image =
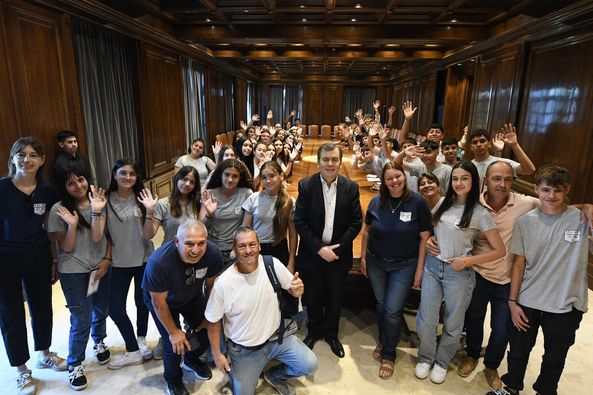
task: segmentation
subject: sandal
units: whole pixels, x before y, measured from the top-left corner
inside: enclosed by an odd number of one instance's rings
[[[383,346],[380,344],[378,344],[372,353],[373,359],[374,359],[379,362],[382,362],[382,358],[381,353]]]
[[[394,371],[394,361],[387,360],[383,360],[380,367],[378,377],[384,380],[387,380],[393,377]]]

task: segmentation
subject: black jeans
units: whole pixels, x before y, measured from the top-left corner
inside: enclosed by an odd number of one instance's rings
[[[144,299],[152,315],[158,330],[163,340],[164,344],[163,362],[164,368],[164,377],[167,383],[172,384],[177,384],[182,383],[182,378],[183,374],[180,367],[181,355],[174,353],[169,339],[169,335],[166,329],[160,321],[153,308],[149,291],[144,291]],[[194,330],[204,319],[204,311],[205,305],[197,299],[180,309],[171,310],[171,315],[176,325],[180,328],[179,315],[183,316],[187,325]],[[185,361],[194,361],[210,347],[206,328],[197,333],[199,344],[197,349],[185,352],[183,356]]]
[[[52,312],[51,257],[48,243],[19,253],[0,254],[0,326],[8,358],[11,366],[18,366],[26,363],[30,356],[28,348],[26,320],[23,297],[23,288],[28,304],[35,347],[36,351],[48,349],[51,343],[53,319]]]
[[[576,331],[581,323],[583,313],[575,309],[567,313],[552,313],[521,306],[530,323],[527,331],[519,331],[514,325],[510,332],[510,350],[507,357],[508,367],[508,373],[500,378],[510,389],[523,390],[525,373],[531,351],[536,341],[539,327],[541,326],[544,337],[544,353],[539,376],[533,385],[533,389],[541,395],[556,395],[558,383],[562,373],[569,348],[574,344]]]
[[[497,369],[501,363],[508,344],[508,339],[509,333],[512,323],[510,312],[508,305],[508,299],[510,288],[510,284],[501,285],[487,280],[476,272],[476,285],[473,291],[471,302],[465,315],[466,341],[467,346],[466,350],[469,357],[478,359],[480,355],[482,343],[484,335],[484,322],[488,305],[490,302],[491,312],[490,324],[491,330],[484,358],[484,365],[490,369]]]
[[[282,262],[287,267],[289,258],[288,243],[286,238],[276,244],[268,243],[264,243],[260,244],[261,249],[260,254],[263,255],[270,255],[276,258]]]

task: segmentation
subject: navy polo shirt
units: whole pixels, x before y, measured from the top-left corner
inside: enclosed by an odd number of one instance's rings
[[[21,252],[50,242],[43,226],[45,217],[49,212],[51,208],[59,199],[58,195],[53,186],[46,182],[38,182],[34,191],[29,196],[17,188],[9,177],[0,178],[0,254]]]
[[[202,313],[205,309],[205,279],[215,277],[223,271],[223,263],[221,251],[213,242],[207,241],[206,252],[200,261],[194,265],[187,264],[181,260],[174,240],[164,244],[150,256],[145,271],[141,287],[147,292],[167,292],[167,302],[171,311],[179,311],[188,304],[199,303]],[[195,280],[189,286],[186,281],[191,275],[186,274],[186,269],[193,267],[195,271]]]
[[[425,231],[432,231],[432,217],[429,209],[423,198],[413,192],[409,198],[405,200],[390,198],[390,204],[380,208],[378,195],[373,198],[369,204],[365,219],[366,224],[372,226],[367,244],[367,250],[372,254],[380,257],[403,260],[411,259],[418,256],[420,239],[419,233]]]

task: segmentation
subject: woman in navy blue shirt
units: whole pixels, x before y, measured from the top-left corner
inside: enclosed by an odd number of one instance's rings
[[[376,300],[379,334],[379,342],[372,356],[381,363],[379,378],[388,379],[392,377],[403,316],[404,305],[412,286],[418,287],[421,282],[426,252],[425,243],[431,234],[431,214],[425,202],[419,195],[408,190],[403,167],[388,161],[382,169],[380,193],[370,201],[366,214],[362,240],[361,261],[361,270],[365,276],[369,277]]]
[[[50,243],[44,226],[50,209],[59,199],[54,189],[42,179],[45,158],[43,148],[34,137],[21,137],[13,145],[9,155],[9,175],[0,180],[0,325],[7,355],[11,366],[16,367],[18,372],[17,385],[19,393],[35,393],[36,387],[26,363],[29,358],[25,312],[23,301],[23,288],[26,296],[31,318],[35,350],[40,351],[36,364],[37,368],[50,368],[57,371],[63,371],[67,369],[66,361],[49,350],[52,334],[52,284],[57,281],[56,260],[52,261],[50,250]]]

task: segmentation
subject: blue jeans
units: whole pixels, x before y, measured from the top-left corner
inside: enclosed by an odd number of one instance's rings
[[[373,255],[367,250],[366,259],[368,276],[377,302],[376,307],[378,319],[379,341],[382,346],[381,355],[383,359],[394,361],[396,357],[396,348],[399,341],[402,324],[404,306],[412,286],[417,265],[417,258],[400,261],[395,261]]]
[[[475,274],[473,270],[468,268],[460,271],[454,271],[449,263],[442,261],[427,253],[421,288],[421,302],[417,317],[417,332],[421,343],[418,352],[419,362],[431,364],[434,362],[446,370],[458,348],[464,323],[464,316],[470,302],[475,282]],[[444,323],[443,332],[438,345],[436,332],[439,319],[439,312],[443,298],[445,303],[444,312]]]
[[[137,336],[146,336],[148,326],[149,312],[144,300],[141,285],[146,265],[146,262],[141,266],[126,268],[113,267],[112,272],[110,296],[110,307],[109,314],[112,319],[118,328],[125,342],[126,351],[131,352],[139,350],[136,338],[132,324],[127,314],[126,306],[128,293],[132,279],[134,280],[134,298],[137,311]]]
[[[100,281],[98,291],[94,294],[87,297],[87,291],[90,273],[59,273],[60,282],[70,314],[69,353],[67,359],[68,365],[73,366],[79,366],[85,359],[85,352],[90,334],[96,344],[101,341],[106,337],[106,319],[108,315],[110,281],[111,269],[106,274]]]
[[[269,342],[257,349],[250,349],[228,341],[228,355],[230,359],[231,370],[230,374],[233,387],[233,394],[238,395],[254,395],[259,376],[268,362],[275,359],[282,363],[270,369],[268,375],[275,381],[284,381],[313,373],[317,370],[318,364],[316,355],[299,339],[294,334],[283,339],[282,345],[277,342]]]
[[[507,301],[510,289],[510,284],[498,284],[487,280],[478,273],[476,273],[476,284],[468,310],[467,309],[465,320],[467,352],[468,356],[475,359],[479,359],[484,333],[484,322],[488,303],[490,303],[491,309],[491,315],[490,324],[491,330],[484,358],[484,364],[487,368],[496,369],[500,366],[502,360],[508,344],[508,338],[511,325],[511,316]]]

